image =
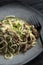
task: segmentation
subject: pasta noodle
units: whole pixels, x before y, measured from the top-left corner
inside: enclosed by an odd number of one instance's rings
[[[0,23],[1,26],[0,26],[0,54],[4,55],[5,58],[7,59],[11,59],[15,55],[20,53],[23,53],[26,52],[28,49],[32,48],[32,46],[34,46],[36,42],[37,36],[38,36],[38,33],[37,31],[33,25],[29,25],[25,20],[23,20],[21,18],[15,17],[12,16],[11,18],[10,16],[6,17]],[[36,32],[34,33],[34,32]],[[35,34],[36,33],[36,34]]]

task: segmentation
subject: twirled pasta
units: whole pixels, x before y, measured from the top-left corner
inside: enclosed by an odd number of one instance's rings
[[[25,21],[20,18],[14,17],[9,17],[11,16],[4,18],[0,23],[1,27],[0,25],[0,54],[4,55],[6,59],[11,59],[13,56],[14,55],[25,52],[30,48],[35,45],[37,36],[38,36],[38,32],[37,31],[33,25],[29,25],[29,24],[25,22],[27,21]],[[35,33],[34,34],[34,32],[35,32]]]

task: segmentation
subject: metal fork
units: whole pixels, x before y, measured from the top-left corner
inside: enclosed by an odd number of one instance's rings
[[[41,31],[42,27],[37,17],[38,16],[33,16],[28,20],[30,20],[30,24],[34,25],[35,27],[39,33],[40,40],[42,44],[43,47],[43,42],[41,34]]]

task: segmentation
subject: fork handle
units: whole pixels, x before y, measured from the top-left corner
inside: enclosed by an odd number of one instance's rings
[[[42,33],[39,33],[41,44],[42,42],[42,48],[43,46],[43,40],[41,34]]]

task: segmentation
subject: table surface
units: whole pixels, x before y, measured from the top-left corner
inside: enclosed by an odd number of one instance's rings
[[[43,65],[43,52],[38,56],[36,58],[31,61],[25,64],[25,65]],[[32,5],[32,7],[36,8],[38,10],[43,13],[43,10],[42,9],[43,9],[43,7],[41,7],[42,5],[39,5],[40,6],[40,8],[37,8],[37,5],[35,6],[32,4],[33,2],[31,3],[32,0],[29,0],[28,3],[30,2],[30,5]],[[4,2],[4,0],[0,1],[0,7],[3,4],[4,5],[5,2]],[[27,3],[26,1],[24,4]],[[5,0],[8,1],[8,0]],[[41,1],[43,1],[41,0]],[[21,1],[21,0],[20,0]],[[24,0],[23,0],[24,1]],[[33,0],[34,1],[34,0]],[[37,0],[38,1],[38,0]],[[3,1],[3,2],[2,1]],[[6,3],[7,3],[7,2]],[[42,9],[41,8],[42,8]],[[40,9],[41,9],[41,10]]]
[[[43,51],[41,54],[31,61],[23,65],[43,65]]]

